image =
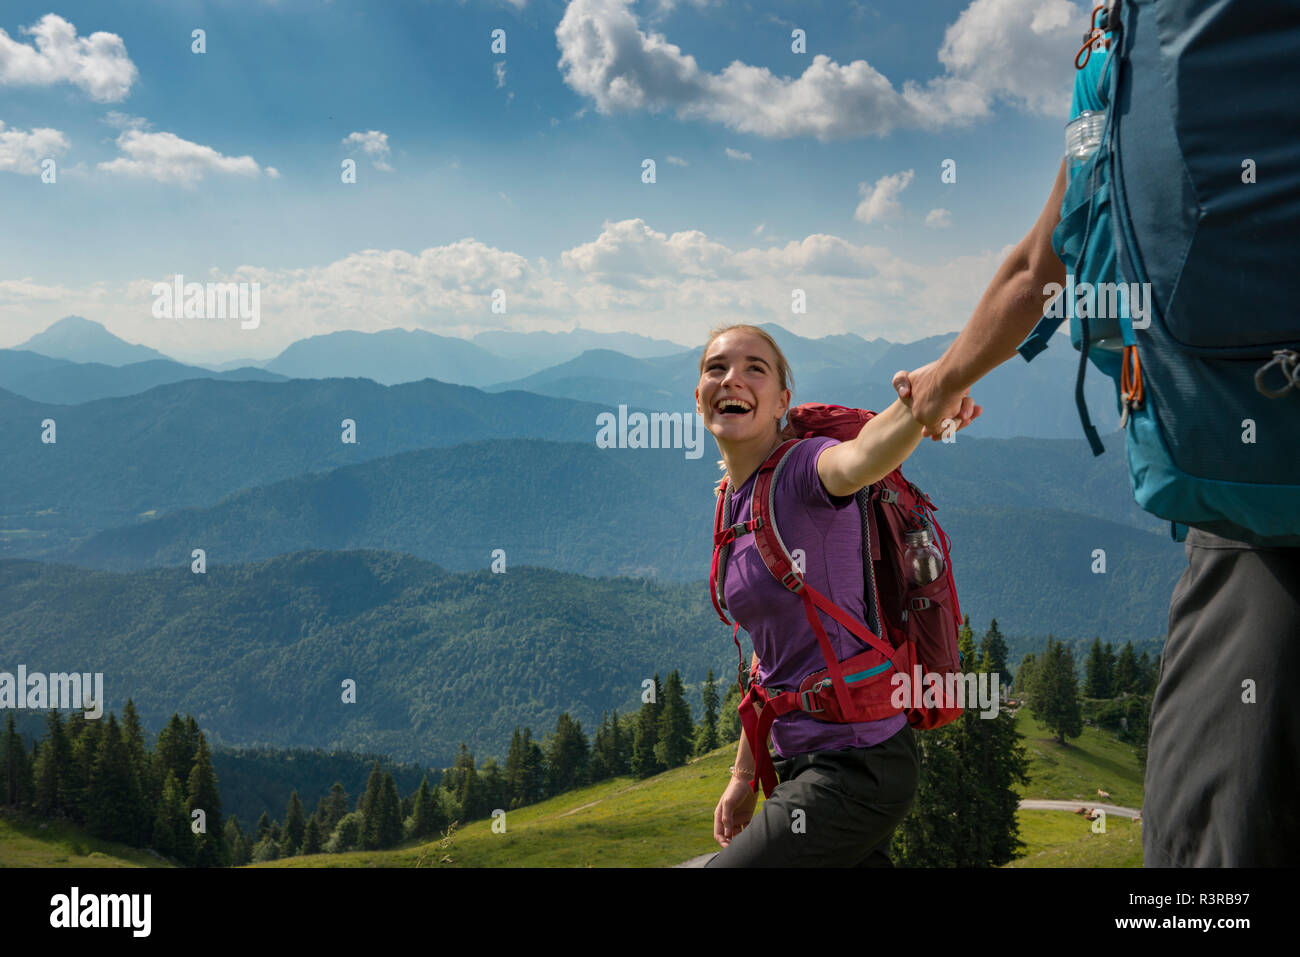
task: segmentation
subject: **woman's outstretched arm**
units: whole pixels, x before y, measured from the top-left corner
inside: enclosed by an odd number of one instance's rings
[[[829,494],[841,496],[853,495],[860,489],[879,480],[900,466],[919,444],[923,433],[922,427],[913,417],[909,406],[900,398],[864,425],[856,438],[827,448],[818,457],[817,468],[820,479]],[[975,405],[973,419],[983,409]]]

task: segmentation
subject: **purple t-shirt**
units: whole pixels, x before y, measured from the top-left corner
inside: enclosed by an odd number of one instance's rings
[[[791,451],[777,478],[773,504],[776,523],[788,551],[797,558],[796,549],[804,551],[805,580],[858,620],[866,622],[860,513],[852,496],[830,496],[817,474],[816,461],[822,451],[840,441],[826,436],[804,439]],[[762,562],[752,532],[733,543],[727,562],[724,592],[728,612],[748,632],[759,660],[759,683],[795,691],[806,676],[827,667],[805,610],[802,599],[781,585]],[[848,723],[822,722],[809,713],[795,711],[775,719],[771,739],[778,755],[783,758],[802,753],[874,746],[892,737],[907,723],[903,712],[879,721]],[[840,661],[866,649],[863,643],[834,619],[817,612]],[[733,493],[731,523],[748,522],[755,473]]]

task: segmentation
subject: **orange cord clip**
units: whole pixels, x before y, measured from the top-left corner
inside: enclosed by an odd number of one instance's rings
[[[1106,4],[1100,4],[1093,9],[1090,22],[1091,26],[1089,32],[1086,36],[1083,44],[1078,51],[1074,60],[1076,69],[1084,69],[1094,49],[1100,49],[1093,44],[1101,43],[1109,50],[1110,40],[1105,38],[1105,33],[1097,24],[1097,14],[1105,9]]]
[[[1140,406],[1144,399],[1144,389],[1137,346],[1124,346],[1124,352],[1121,379],[1121,393],[1125,400],[1134,407]],[[1132,368],[1130,373],[1130,363]]]

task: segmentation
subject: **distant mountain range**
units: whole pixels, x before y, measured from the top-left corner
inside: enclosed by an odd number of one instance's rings
[[[595,407],[520,393],[494,395],[428,381],[385,390],[363,380],[256,385],[194,380],[137,397],[72,407],[80,415],[60,423],[62,448],[4,436],[5,422],[33,416],[8,414],[0,424],[0,442],[23,449],[15,483],[0,492],[0,554],[118,571],[189,565],[192,548],[204,548],[210,564],[242,564],[313,548],[391,550],[413,555],[458,572],[484,568],[499,547],[513,564],[538,565],[589,576],[637,576],[687,583],[707,575],[715,452],[688,459],[683,450],[599,449],[593,443]],[[1137,508],[1128,489],[1125,459],[1115,452],[1095,459],[1081,440],[969,439],[963,432],[953,444],[922,442],[904,472],[935,499],[940,522],[953,539],[955,571],[965,599],[999,617],[1008,634],[1091,632],[1100,607],[1125,607],[1124,635],[1139,638],[1163,630],[1169,590],[1184,560],[1163,523]],[[297,417],[324,396],[354,411],[362,442],[344,446],[334,422],[303,430]],[[403,389],[421,398],[410,407],[448,408],[474,395],[485,398],[459,415],[397,418],[379,400]],[[1097,577],[1089,571],[1095,547],[1107,550],[1109,572]],[[227,393],[255,388],[271,391],[238,404]],[[143,469],[140,462],[168,461],[167,468]],[[189,445],[194,430],[215,439]],[[69,446],[68,429],[87,438]],[[502,438],[470,441],[493,431]],[[156,423],[127,429],[121,423]]]
[[[137,394],[164,384],[202,378],[247,381],[364,378],[386,386],[426,380],[473,386],[495,393],[517,390],[616,408],[621,405],[652,410],[693,412],[700,350],[626,333],[600,333],[584,330],[562,333],[482,332],[469,341],[422,331],[340,332],[300,340],[268,362],[213,371],[169,360],[147,349],[151,359],[118,364],[112,359],[144,354],[86,319],[68,317],[17,349],[0,351],[0,388],[37,401],[66,405]],[[895,400],[891,379],[898,369],[913,369],[937,359],[956,336],[954,332],[903,344],[845,334],[809,340],[773,324],[762,324],[780,344],[794,370],[794,403],[814,401],[882,410]],[[972,391],[985,413],[973,433],[986,437],[1072,438],[1082,436],[1071,385],[1077,373],[1077,356],[1060,335],[1057,344],[1028,365],[1016,358],[991,372]],[[1113,385],[1094,370],[1084,388],[1094,422],[1102,433],[1117,428],[1118,414]],[[40,343],[47,352],[28,350]]]

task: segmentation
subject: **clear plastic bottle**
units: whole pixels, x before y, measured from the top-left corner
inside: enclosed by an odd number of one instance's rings
[[[1102,133],[1105,125],[1106,111],[1084,111],[1066,125],[1066,155],[1068,162],[1068,170],[1071,176],[1084,164],[1100,145]]]
[[[929,528],[905,532],[905,546],[903,558],[905,579],[910,587],[921,587],[938,579],[945,572],[945,564],[942,552],[932,538]]]

